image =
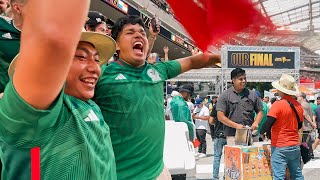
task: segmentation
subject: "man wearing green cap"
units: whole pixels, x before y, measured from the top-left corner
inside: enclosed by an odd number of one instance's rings
[[[31,179],[70,179],[85,180],[92,179],[97,180],[116,179],[115,159],[111,143],[109,128],[105,122],[98,106],[90,99],[94,94],[94,89],[101,72],[99,62],[110,58],[115,51],[115,43],[111,38],[101,34],[90,32],[81,32],[89,5],[90,0],[71,0],[67,1],[61,0],[29,0],[27,8],[28,15],[25,20],[21,40],[21,47],[19,56],[10,64],[9,73],[11,78],[5,89],[4,95],[0,103],[0,145],[2,153],[1,160],[3,164],[2,179],[26,180]],[[65,17],[68,17],[69,23],[65,23]],[[60,13],[55,13],[58,8]],[[76,9],[74,4],[78,4]]]

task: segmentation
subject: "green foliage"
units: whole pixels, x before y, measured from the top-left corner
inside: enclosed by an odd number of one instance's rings
[[[262,95],[264,91],[268,91],[273,88],[270,82],[248,82],[247,84],[247,88],[250,89],[255,89],[261,93]]]

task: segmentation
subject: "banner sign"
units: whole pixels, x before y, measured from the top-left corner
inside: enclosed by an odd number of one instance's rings
[[[126,14],[128,14],[128,8],[129,8],[128,4],[125,3],[121,0],[102,0],[105,2],[111,5],[117,9],[121,11]]]
[[[128,15],[136,15],[141,17],[145,25],[145,27],[149,27],[149,24],[152,18],[147,15],[141,10],[136,9],[128,4],[123,1],[125,0],[101,0],[112,6],[118,10]],[[186,41],[181,37],[177,35],[174,34],[163,27],[162,27],[160,23],[160,35],[161,35],[169,40],[182,47],[188,50],[189,50],[189,47],[194,48],[196,46]]]
[[[288,47],[287,51],[282,47],[278,47],[279,49],[278,51],[276,47],[252,47],[241,46],[241,49],[235,47],[237,46],[229,46],[232,48],[224,48],[225,52],[224,53],[226,61],[227,68],[247,68],[280,69],[293,69],[297,68],[296,65],[299,60],[300,53],[299,49],[293,48]]]

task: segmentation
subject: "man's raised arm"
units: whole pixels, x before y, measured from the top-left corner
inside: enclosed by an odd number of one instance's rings
[[[216,54],[209,53],[205,54],[199,54],[183,58],[179,59],[178,60],[181,65],[181,73],[188,71],[192,69],[196,69],[203,68],[208,66],[218,64],[216,63],[221,63],[221,56],[220,54]]]
[[[80,36],[88,11],[90,0],[28,0],[26,7],[26,15],[22,29],[20,52],[17,61],[13,77],[13,83],[18,94],[29,104],[35,108],[40,109],[47,109],[58,95],[62,88],[67,76]]]

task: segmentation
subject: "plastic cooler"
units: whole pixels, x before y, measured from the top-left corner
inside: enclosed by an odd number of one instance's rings
[[[187,125],[183,122],[178,122],[167,120],[165,123],[165,132],[164,155],[164,162],[166,166],[169,170],[172,176],[178,175],[183,176],[194,176],[196,172],[195,168],[196,164],[194,154],[194,148],[192,142],[188,139],[189,134]]]

